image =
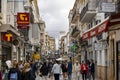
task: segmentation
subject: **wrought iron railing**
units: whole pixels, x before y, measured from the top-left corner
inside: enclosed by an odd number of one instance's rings
[[[79,31],[76,26],[73,30],[71,35],[75,34],[74,33]]]
[[[80,14],[80,19],[81,21],[83,17],[88,10],[88,2],[86,5],[82,10]]]

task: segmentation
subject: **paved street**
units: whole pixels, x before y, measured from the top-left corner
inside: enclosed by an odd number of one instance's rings
[[[39,77],[41,76],[37,76],[36,80],[44,80],[46,79]],[[72,80],[75,80],[75,75],[73,73]],[[53,80],[55,79],[48,78],[48,80]],[[63,80],[62,75],[60,79],[61,80]],[[80,76],[80,80],[83,80],[81,78]]]
[[[46,80],[44,79],[39,76],[37,76],[36,80]],[[73,72],[72,79],[73,80],[77,80],[79,79],[75,79],[75,77],[76,77],[74,73]],[[82,77],[81,74],[79,80],[81,80],[82,80]],[[55,79],[48,78],[48,80],[53,80]],[[60,80],[64,80],[62,78],[62,76]],[[96,79],[94,80],[98,80],[100,79]]]
[[[39,76],[37,76],[36,80],[46,80],[44,79]],[[75,79],[76,75],[75,77],[75,74],[72,75],[72,80],[77,80],[79,79]],[[82,77],[81,74],[79,80],[81,80],[82,80]],[[55,79],[48,78],[48,80],[53,80]],[[64,80],[62,78],[59,80]],[[94,80],[98,80],[100,79],[96,79]]]

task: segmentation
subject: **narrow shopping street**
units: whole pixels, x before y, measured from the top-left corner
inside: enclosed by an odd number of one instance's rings
[[[0,0],[0,80],[120,80],[120,0]],[[38,74],[36,77],[36,73]]]

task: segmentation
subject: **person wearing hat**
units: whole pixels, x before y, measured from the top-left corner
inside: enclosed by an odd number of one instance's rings
[[[78,61],[77,59],[74,65],[74,71],[76,76],[76,80],[79,80],[80,74],[80,63]]]

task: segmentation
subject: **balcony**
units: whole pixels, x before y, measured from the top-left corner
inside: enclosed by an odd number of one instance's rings
[[[77,22],[77,21],[79,17],[79,11],[80,10],[76,9],[73,14],[71,22],[73,23]]]
[[[72,37],[74,37],[74,38],[78,36],[80,32],[77,28],[78,27],[73,28],[72,34],[71,32]]]
[[[86,4],[86,5],[82,10],[80,14],[80,21],[83,22],[87,22],[87,23],[91,21],[91,20],[96,14],[96,3],[94,2],[90,2]]]

